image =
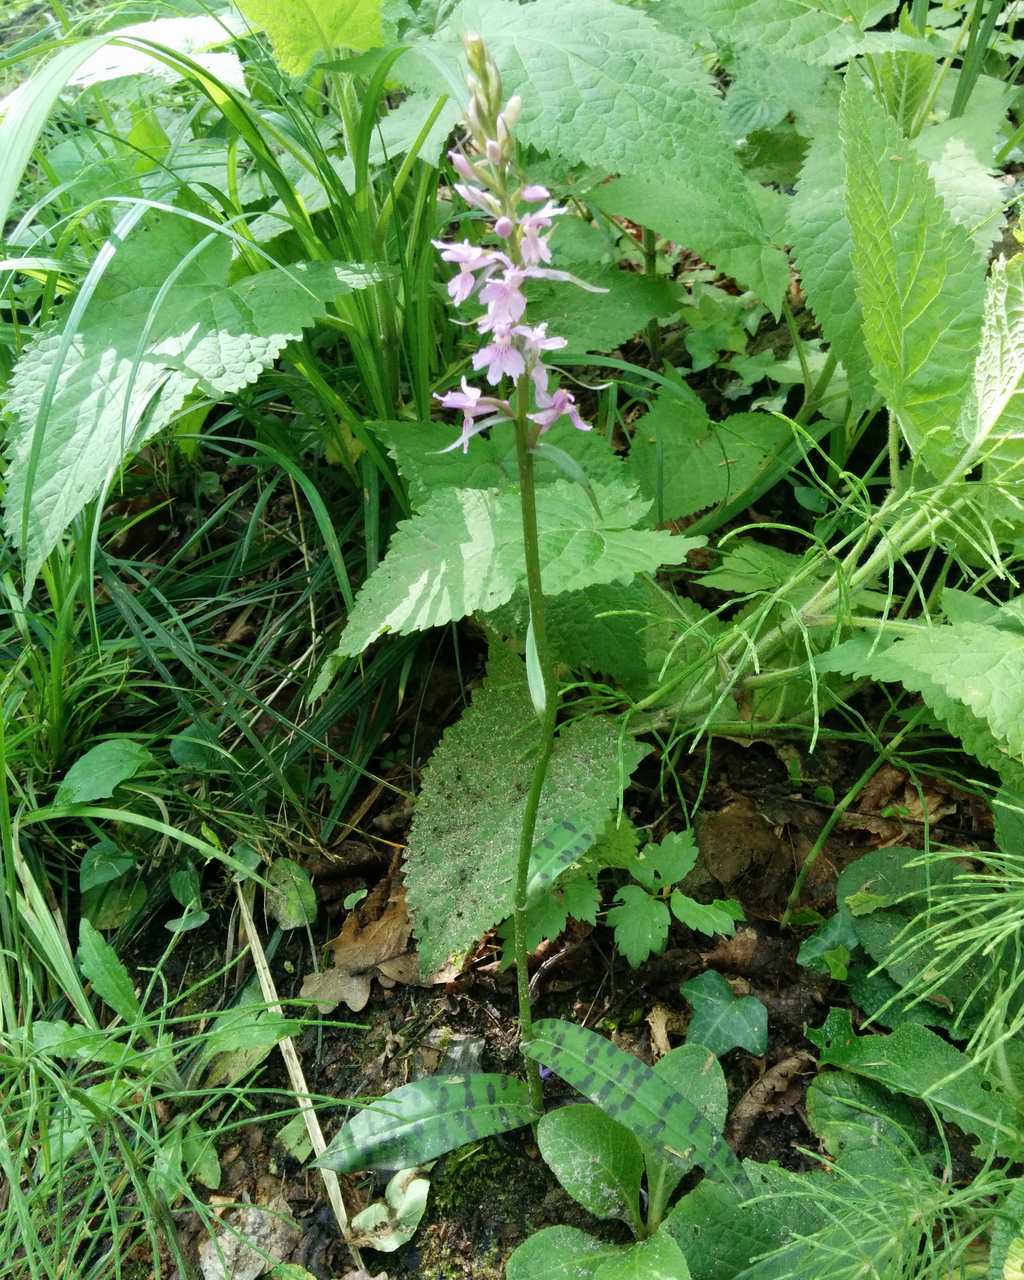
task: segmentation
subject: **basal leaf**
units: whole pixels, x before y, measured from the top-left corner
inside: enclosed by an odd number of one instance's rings
[[[863,314],[854,289],[851,228],[846,214],[843,159],[837,138],[824,131],[812,143],[801,169],[796,194],[789,207],[789,231],[806,298],[830,346],[846,371],[854,415],[864,411],[874,395],[869,358],[862,331]]]
[[[404,634],[442,624],[479,610],[485,612],[507,602],[525,577],[520,501],[516,490],[459,490],[439,490],[425,502],[420,512],[398,526],[384,561],[361,589],[339,645],[339,655],[356,655],[386,632]],[[600,583],[627,582],[637,573],[652,572],[661,564],[681,562],[695,541],[659,531],[633,530],[648,505],[627,488],[597,484],[594,488],[602,514],[599,518],[585,491],[569,482],[561,481],[538,488],[537,512],[544,593],[551,595]]]
[[[527,900],[530,904],[540,898],[555,882],[559,875],[585,854],[594,842],[595,835],[593,831],[579,828],[570,819],[562,818],[549,830],[540,834],[534,845],[531,855],[527,891]]]
[[[321,261],[273,269],[231,281],[231,240],[179,216],[155,215],[118,248],[75,333],[67,334],[62,320],[43,330],[21,355],[7,394],[7,406],[16,420],[8,444],[6,524],[10,536],[23,552],[29,582],[68,524],[107,484],[125,458],[172,420],[194,388],[218,398],[253,382],[302,331],[322,316],[330,299],[369,283],[370,276]]]
[[[434,1077],[402,1086],[360,1111],[347,1121],[314,1166],[347,1173],[374,1168],[413,1168],[467,1143],[529,1124],[536,1119],[525,1083],[507,1075],[476,1073],[463,1076]]]
[[[338,46],[363,51],[379,45],[382,40],[381,17],[381,0],[291,0],[287,5],[275,0],[236,0],[237,7],[253,26],[265,30],[271,42],[276,60],[283,70],[292,75],[303,75],[317,57],[330,56]]]
[[[766,53],[773,52],[815,63],[834,65],[845,61],[862,47],[866,30],[897,8],[897,0],[819,0],[815,3],[808,0],[676,0],[680,15],[690,26],[707,28],[716,39],[732,44],[753,44]]]
[[[80,921],[79,932],[78,964],[83,975],[91,984],[96,993],[110,1009],[131,1026],[142,1018],[142,1009],[134,990],[130,975],[113,948],[92,925],[87,918]]]
[[[709,1175],[722,1178],[743,1196],[749,1190],[748,1178],[728,1146],[696,1107],[681,1093],[669,1086],[647,1066],[597,1034],[562,1020],[546,1019],[534,1024],[532,1038],[523,1045],[523,1052],[547,1066],[630,1131],[644,1144],[689,1167],[690,1160],[702,1166]]]
[[[601,1263],[595,1274],[595,1280],[691,1280],[690,1272],[685,1257],[673,1239],[665,1233],[661,1233],[635,1244],[620,1256]]]
[[[55,804],[68,804],[85,803],[112,796],[117,786],[135,776],[141,770],[155,762],[151,753],[138,743],[126,738],[118,738],[105,741],[90,749],[72,765],[59,785],[54,800]]]
[[[506,1272],[507,1280],[594,1280],[596,1269],[600,1263],[621,1253],[623,1246],[603,1242],[574,1227],[557,1226],[543,1229],[531,1236],[516,1248],[508,1260]]]
[[[709,970],[681,986],[682,993],[692,1006],[693,1013],[687,1029],[687,1040],[704,1046],[718,1056],[736,1047],[740,1047],[755,1055],[763,1054],[767,1046],[767,1008],[754,996],[735,997],[725,978],[717,971]]]
[[[856,291],[863,313],[864,334],[876,384],[898,421],[911,448],[933,475],[942,478],[959,459],[953,432],[967,389],[980,331],[985,263],[966,230],[950,219],[923,162],[861,81],[859,69],[848,73],[840,118],[846,171],[846,204],[851,227]]]
[[[544,1159],[563,1187],[588,1211],[601,1218],[619,1218],[638,1227],[640,1220],[640,1186],[645,1166],[640,1146],[633,1134],[592,1104],[563,1106],[545,1115],[537,1126],[537,1143]]]
[[[541,729],[531,706],[522,660],[502,646],[493,648],[486,677],[462,718],[447,730],[422,775],[421,786],[407,848],[407,894],[425,972],[438,969],[454,954],[464,951],[512,911],[514,857]],[[568,820],[578,831],[600,832],[620,797],[620,790],[646,751],[629,737],[622,741],[613,719],[586,716],[565,725],[558,735],[540,802],[537,830],[542,836]]]
[[[728,1089],[719,1060],[709,1049],[697,1044],[684,1044],[669,1051],[654,1064],[654,1073],[665,1083],[685,1096],[703,1115],[713,1131],[719,1133],[724,1130],[728,1109]],[[660,1195],[661,1203],[665,1203],[688,1172],[689,1166],[667,1158],[655,1151],[645,1151],[649,1195]]]
[[[669,170],[656,177],[634,172],[601,185],[589,193],[589,199],[608,215],[628,218],[694,251],[755,293],[777,314],[788,282],[788,263],[782,250],[770,243],[757,207],[742,177],[738,183],[728,166],[715,166],[716,152],[694,151],[695,172],[674,174]]]

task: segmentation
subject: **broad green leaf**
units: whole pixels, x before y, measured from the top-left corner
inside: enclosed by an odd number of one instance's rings
[[[863,329],[875,381],[913,451],[939,479],[960,460],[954,429],[967,390],[980,332],[985,270],[984,260],[965,229],[950,219],[923,162],[861,81],[859,69],[848,72],[841,115],[841,131],[846,168],[847,215],[851,226],[857,296],[863,312]]]
[[[680,302],[677,291],[668,281],[651,279],[613,266],[578,265],[559,258],[559,269],[568,270],[591,285],[604,289],[605,293],[591,293],[564,283],[535,282],[527,289],[530,323],[547,322],[550,332],[565,338],[572,352],[607,352],[626,342],[638,333],[653,319],[666,319],[679,310]]]
[[[649,843],[639,852],[630,870],[635,879],[646,888],[653,892],[675,884],[686,876],[696,864],[699,852],[691,832],[670,832],[662,841]]]
[[[724,1179],[736,1194],[745,1195],[749,1188],[747,1177],[729,1147],[701,1113],[684,1095],[669,1085],[644,1064],[595,1033],[561,1020],[545,1019],[534,1024],[532,1038],[523,1045],[524,1054],[543,1063],[635,1135],[644,1144],[688,1168],[691,1161],[701,1165],[707,1174]]]
[[[526,1125],[538,1118],[532,1108],[526,1084],[512,1077],[488,1073],[476,1073],[463,1076],[435,1077],[402,1086],[358,1112],[348,1120],[313,1166],[345,1173],[374,1168],[413,1168],[467,1143]]]
[[[865,31],[897,8],[897,0],[762,0],[676,0],[687,23],[710,31],[717,40],[732,44],[753,44],[767,55],[775,52],[809,62],[833,65],[846,61],[864,45]]]
[[[981,1140],[981,1151],[997,1150],[1018,1159],[1023,1146],[1012,1100],[965,1055],[924,1026],[906,1023],[888,1035],[855,1035],[849,1010],[833,1010],[821,1030],[807,1034],[820,1047],[820,1064],[842,1068],[908,1096],[926,1100],[948,1120]]]
[[[969,465],[982,460],[986,482],[1020,488],[1024,466],[1024,254],[1019,254],[1008,261],[999,258],[993,265],[986,298],[981,342],[971,387],[957,429],[958,442]]]
[[[719,934],[731,937],[735,931],[735,922],[743,917],[742,910],[734,900],[716,900],[710,904],[702,904],[679,891],[674,891],[670,898],[671,910],[678,920],[688,928],[708,935]]]
[[[406,856],[407,894],[425,972],[433,971],[477,941],[512,911],[514,858],[541,728],[531,707],[522,660],[505,648],[493,647],[486,677],[462,718],[447,730],[423,773]],[[584,716],[564,726],[557,737],[540,803],[536,830],[544,834],[566,819],[581,831],[599,832],[619,799],[621,789],[646,751],[627,737],[623,742],[613,719]]]
[[[756,489],[761,478],[770,474],[781,452],[793,444],[793,430],[786,421],[765,413],[742,413],[712,424],[696,395],[688,402],[673,394],[659,397],[650,411],[636,422],[629,457],[629,466],[645,496],[653,501],[652,517],[659,524],[716,506],[734,502]]]
[[[103,490],[125,458],[170,422],[195,388],[215,398],[229,394],[256,380],[285,347],[325,313],[329,300],[367,284],[371,277],[327,262],[293,264],[231,281],[231,240],[179,216],[159,213],[122,243],[102,278],[75,333],[68,332],[62,320],[44,328],[21,356],[8,390],[7,406],[17,420],[10,437],[5,518],[9,534],[25,555],[28,582],[72,519]]]
[[[863,314],[854,289],[851,231],[845,203],[843,158],[837,138],[825,130],[813,141],[801,168],[796,194],[789,206],[788,227],[806,299],[830,347],[846,371],[854,415],[862,413],[874,396],[869,357],[862,332]]]
[[[267,881],[270,887],[267,892],[267,910],[282,929],[290,929],[313,923],[317,915],[317,903],[316,894],[307,871],[293,860],[286,858],[276,858],[267,872]]]
[[[687,1031],[687,1041],[703,1045],[718,1056],[736,1047],[740,1047],[755,1055],[763,1054],[767,1046],[767,1008],[754,996],[735,997],[726,979],[717,971],[709,970],[681,986],[682,993],[692,1006],[693,1012]]]
[[[638,968],[653,954],[660,954],[665,948],[671,918],[668,907],[659,899],[653,897],[638,885],[626,885],[617,892],[615,905],[607,912],[606,921],[614,930],[615,943],[633,968]]]
[[[987,157],[980,158],[970,144],[962,138],[947,132],[947,126],[958,122],[950,121],[923,131],[915,140],[915,148],[928,167],[928,171],[951,219],[965,228],[978,248],[986,256],[999,236],[1005,220],[1003,210],[1006,188],[991,168],[991,148]]]
[[[820,1073],[807,1090],[806,1105],[811,1127],[829,1152],[840,1161],[851,1152],[882,1147],[904,1149],[910,1156],[926,1150],[933,1138],[926,1130],[908,1102],[891,1094],[873,1082],[845,1072],[828,1071]]]
[[[1024,1178],[1017,1178],[999,1208],[992,1230],[988,1270],[986,1280],[1020,1280],[1024,1273]]]
[[[59,804],[85,803],[112,796],[117,786],[133,777],[141,770],[154,763],[153,757],[147,749],[130,739],[118,738],[103,742],[92,748],[72,765],[58,787],[54,803]]]
[[[516,1248],[508,1260],[506,1272],[507,1280],[594,1280],[597,1266],[604,1261],[622,1252],[622,1246],[600,1241],[580,1230],[569,1226],[557,1226],[543,1229],[530,1237]]]
[[[537,1143],[544,1159],[565,1190],[585,1208],[599,1218],[619,1218],[636,1227],[640,1224],[640,1187],[644,1164],[640,1146],[634,1135],[592,1104],[564,1106],[546,1114],[537,1126]]]
[[[96,993],[110,1009],[131,1026],[141,1021],[143,1013],[130,976],[114,949],[91,924],[88,919],[82,918],[79,929],[78,966]]]
[[[595,1280],[691,1280],[690,1272],[685,1257],[669,1234],[662,1233],[635,1244],[624,1255],[601,1263],[595,1274]]]
[[[784,252],[770,243],[757,206],[743,180],[736,182],[730,166],[716,172],[714,149],[708,152],[694,151],[695,173],[665,171],[657,177],[635,172],[606,183],[589,192],[589,199],[608,215],[628,218],[692,250],[755,293],[777,314],[788,282],[788,264]]]
[[[135,866],[135,858],[133,854],[124,852],[113,841],[102,839],[88,849],[83,858],[79,873],[79,886],[82,893],[117,880]]]
[[[532,850],[527,887],[527,903],[534,902],[553,886],[558,877],[585,853],[595,841],[594,831],[579,828],[571,820],[563,818],[556,822],[552,828],[537,839]]]
[[[0,101],[0,240],[25,169],[28,164],[37,140],[56,102],[72,76],[94,53],[108,43],[112,35],[99,35],[77,43],[65,43],[25,81]]]
[[[695,1044],[685,1044],[671,1050],[657,1061],[653,1068],[655,1075],[671,1088],[683,1094],[703,1115],[714,1132],[720,1133],[724,1130],[728,1109],[728,1089],[722,1068],[715,1055],[706,1047]],[[660,1197],[660,1203],[664,1205],[687,1173],[689,1166],[668,1159],[654,1150],[645,1151],[648,1191],[651,1198]]]
[[[292,75],[303,75],[318,57],[329,56],[339,47],[363,51],[379,45],[382,41],[381,16],[381,0],[292,0],[286,5],[277,0],[235,0],[239,10],[254,27],[265,30],[271,42],[276,60],[283,70]]]
[[[407,634],[458,619],[478,610],[486,612],[508,601],[525,577],[520,501],[518,491],[468,490],[439,490],[425,502],[420,512],[397,526],[384,561],[361,589],[338,648],[340,656],[356,655],[384,633]],[[622,486],[594,485],[602,515],[598,516],[587,495],[578,486],[560,480],[537,491],[537,514],[543,586],[549,596],[599,583],[626,582],[638,573],[653,572],[660,564],[680,564],[696,541],[661,531],[632,529],[648,505]]]

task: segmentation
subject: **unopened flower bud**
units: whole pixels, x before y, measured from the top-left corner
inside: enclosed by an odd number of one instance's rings
[[[515,228],[515,224],[513,220],[505,215],[497,219],[494,224],[494,231],[501,238],[506,239],[511,236]]]
[[[479,181],[479,176],[474,167],[460,150],[454,149],[448,152],[449,159],[453,167],[459,175],[472,182]]]
[[[503,161],[503,150],[500,144],[493,139],[486,139],[485,150],[487,158],[491,164],[497,167],[501,166]]]
[[[512,95],[506,104],[502,113],[506,126],[510,130],[515,126],[521,114],[523,101],[520,95]]]

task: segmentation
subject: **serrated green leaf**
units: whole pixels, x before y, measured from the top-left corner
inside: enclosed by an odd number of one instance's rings
[[[653,954],[661,954],[667,942],[670,917],[669,909],[661,900],[653,897],[638,885],[625,885],[616,895],[616,904],[606,914],[607,923],[614,929],[615,943],[633,968],[638,968]]]
[[[418,514],[399,524],[384,561],[361,589],[339,645],[339,655],[356,655],[386,632],[407,634],[458,619],[478,610],[486,612],[508,601],[525,577],[520,500],[518,491],[440,490],[429,497]],[[648,505],[622,486],[594,485],[602,514],[599,518],[584,491],[568,482],[558,481],[537,490],[537,516],[543,587],[548,596],[598,583],[623,581],[667,563],[681,563],[696,541],[664,532],[632,529]]]
[[[533,283],[526,290],[531,323],[546,322],[550,331],[567,339],[569,350],[576,352],[606,352],[620,346],[638,333],[653,319],[666,319],[679,310],[680,302],[676,288],[668,281],[651,279],[613,266],[578,265],[559,259],[559,268],[572,272],[591,285],[607,291],[603,293],[586,292],[563,283]]]
[[[791,0],[681,0],[680,12],[691,26],[707,28],[717,40],[739,45],[754,44],[764,52],[776,52],[809,62],[835,65],[846,61],[863,47],[865,31],[897,8],[897,0]]]
[[[112,796],[117,786],[133,777],[142,769],[154,763],[151,753],[140,744],[124,737],[102,742],[88,751],[73,764],[58,787],[54,802],[58,805],[84,803]]]
[[[622,1246],[600,1241],[578,1229],[566,1226],[556,1226],[540,1230],[518,1246],[509,1258],[506,1271],[507,1280],[594,1280],[597,1266],[605,1260],[618,1255],[622,1250]]]
[[[505,648],[493,647],[486,677],[461,719],[447,730],[424,772],[407,849],[406,881],[409,906],[420,945],[421,962],[426,972],[440,968],[452,954],[460,953],[512,912],[514,856],[541,729],[530,704],[522,660]],[[566,819],[580,831],[600,831],[619,799],[620,789],[647,750],[628,738],[621,742],[614,720],[586,716],[565,725],[557,737],[540,802],[537,829],[544,833]]]
[[[846,212],[843,156],[837,138],[824,131],[813,142],[801,167],[796,194],[789,207],[788,221],[789,233],[807,301],[831,348],[846,370],[854,416],[862,413],[875,395],[868,354],[862,331],[863,314],[854,290],[851,229]]]
[[[235,0],[240,11],[253,26],[266,31],[271,42],[276,60],[283,70],[292,75],[303,75],[318,57],[330,56],[338,47],[364,51],[379,45],[382,41],[381,0],[293,0],[285,6],[277,0]]]
[[[687,1031],[687,1041],[703,1045],[718,1056],[736,1047],[740,1047],[755,1055],[763,1054],[767,1046],[767,1008],[754,996],[735,997],[725,978],[717,971],[709,970],[681,986],[682,993],[692,1006],[693,1012]]]
[[[735,1156],[697,1108],[641,1062],[597,1034],[561,1020],[547,1019],[534,1023],[532,1038],[523,1045],[523,1052],[547,1066],[630,1131],[645,1144],[688,1168],[691,1160],[702,1166],[708,1174],[721,1178],[742,1195],[749,1191],[749,1181]]]
[[[670,903],[672,912],[680,922],[690,929],[709,935],[720,934],[731,937],[735,930],[735,920],[743,918],[742,911],[738,917],[722,902],[716,902],[712,904],[701,904],[678,890],[671,894]]]
[[[59,320],[41,331],[20,358],[7,393],[7,406],[16,421],[8,442],[6,528],[23,553],[29,582],[72,519],[100,492],[128,456],[170,422],[194,389],[220,397],[253,382],[287,345],[325,313],[328,301],[369,282],[370,277],[326,262],[301,263],[231,280],[231,240],[179,216],[155,214],[122,244],[100,282],[59,366],[67,322]]]
[[[851,228],[857,296],[863,312],[864,335],[876,383],[914,453],[940,479],[960,460],[953,431],[964,399],[979,338],[986,263],[965,229],[950,220],[924,164],[862,83],[859,69],[848,72],[840,120],[846,171],[846,205]]]
[[[434,1077],[402,1086],[357,1113],[348,1120],[313,1166],[345,1173],[374,1168],[408,1169],[422,1164],[467,1143],[527,1125],[537,1118],[529,1100],[529,1091],[522,1081],[500,1074],[476,1073],[463,1076]]]
[[[637,1227],[640,1223],[640,1187],[644,1166],[640,1145],[632,1134],[592,1104],[563,1106],[545,1115],[537,1126],[537,1143],[544,1159],[565,1190],[587,1210],[599,1218],[619,1218]]]
[[[960,137],[948,134],[943,124],[923,131],[915,140],[916,151],[927,164],[929,174],[951,219],[966,230],[982,253],[987,254],[999,236],[1004,223],[1003,205],[1007,189],[991,169],[990,157],[981,160],[967,141]]]
[[[633,876],[639,883],[652,892],[671,886],[686,876],[696,864],[699,852],[691,832],[671,832],[660,842],[647,844],[637,856],[631,870]]]
[[[986,1079],[979,1067],[957,1049],[925,1027],[907,1022],[888,1035],[855,1035],[849,1011],[834,1010],[819,1033],[806,1033],[819,1047],[821,1064],[845,1069],[908,1096],[926,1100],[966,1132],[982,1139],[982,1150],[994,1149],[1019,1159],[1022,1145],[1013,1102],[994,1081]]]
[[[607,215],[629,219],[691,249],[752,291],[777,315],[788,281],[788,263],[782,250],[770,243],[757,206],[739,172],[731,172],[733,161],[716,172],[713,151],[705,152],[703,143],[694,145],[698,173],[674,175],[670,169],[657,178],[632,173],[603,184],[588,194],[591,201]]]
[[[79,931],[78,965],[83,975],[90,983],[98,996],[130,1026],[142,1020],[142,1009],[127,969],[118,957],[114,949],[91,924],[88,919],[82,918]]]
[[[685,1257],[671,1237],[666,1234],[659,1234],[635,1244],[620,1256],[601,1263],[595,1274],[595,1280],[691,1280],[690,1273]]]
[[[316,894],[307,871],[293,860],[286,858],[276,858],[267,871],[266,878],[270,887],[267,891],[267,910],[282,929],[292,929],[315,922],[318,908]]]
[[[807,1114],[814,1132],[833,1156],[840,1160],[851,1152],[882,1147],[892,1150],[900,1149],[914,1156],[928,1148],[933,1139],[909,1104],[898,1096],[894,1096],[872,1081],[845,1072],[827,1071],[819,1074],[807,1090],[806,1099]]]

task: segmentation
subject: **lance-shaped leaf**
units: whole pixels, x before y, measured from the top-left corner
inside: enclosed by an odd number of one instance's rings
[[[749,1193],[749,1180],[724,1139],[690,1101],[641,1062],[593,1032],[561,1020],[545,1019],[534,1024],[532,1037],[523,1046],[523,1053],[547,1066],[631,1132],[644,1144],[665,1153],[673,1161],[689,1166],[692,1161],[702,1166],[706,1173],[723,1179],[742,1195]]]
[[[329,56],[338,46],[363,51],[379,45],[382,39],[381,0],[292,0],[287,5],[277,0],[236,0],[238,10],[256,27],[264,30],[270,39],[276,60],[283,70],[293,75],[304,74],[316,58]]]
[[[486,612],[508,602],[525,576],[521,510],[518,490],[441,490],[428,498],[419,512],[398,526],[383,562],[361,589],[339,644],[339,655],[356,655],[384,633],[406,634],[456,620],[478,610]],[[549,596],[599,583],[627,582],[638,573],[652,572],[662,564],[680,564],[689,550],[704,541],[633,528],[650,505],[625,486],[594,484],[600,516],[583,490],[565,480],[541,487],[536,496],[543,589]]]
[[[979,339],[986,263],[965,228],[951,221],[924,163],[862,82],[859,69],[848,72],[841,112],[841,130],[846,168],[846,204],[851,230],[857,296],[864,315],[864,335],[876,383],[912,449],[934,475],[941,478],[959,461],[955,428],[967,388]]]
[[[536,902],[546,890],[550,888],[561,874],[588,851],[595,838],[594,831],[577,827],[571,819],[561,818],[535,842],[531,855],[527,887],[527,902]]]
[[[474,1073],[463,1076],[435,1077],[402,1086],[362,1110],[347,1121],[314,1165],[344,1173],[373,1168],[412,1168],[467,1143],[529,1124],[537,1118],[525,1083],[510,1076],[488,1073]]]
[[[406,868],[407,897],[420,947],[421,964],[427,973],[438,968],[476,942],[489,930],[512,913],[514,858],[541,731],[531,704],[523,661],[506,647],[493,647],[486,677],[462,718],[449,728],[424,771],[407,849]],[[619,800],[621,788],[646,751],[628,737],[620,745],[618,728],[613,720],[594,716],[578,718],[562,728],[555,743],[541,796],[537,825],[542,841],[560,824],[568,837],[567,821],[579,834],[600,831]],[[543,844],[536,852],[538,864],[547,860]]]
[[[18,361],[6,400],[16,422],[8,443],[6,522],[8,533],[25,555],[28,582],[74,517],[101,492],[124,460],[173,419],[193,389],[219,399],[253,382],[302,331],[324,315],[330,300],[371,282],[369,275],[327,263],[295,264],[231,280],[232,241],[181,216],[161,214],[128,237],[114,255],[74,332],[61,320],[43,330]]]
[[[754,44],[765,53],[776,52],[810,62],[834,65],[846,61],[864,45],[866,30],[897,7],[897,0],[767,0],[673,0],[669,11],[678,3],[680,16],[691,26],[706,28],[718,39],[730,44]]]

